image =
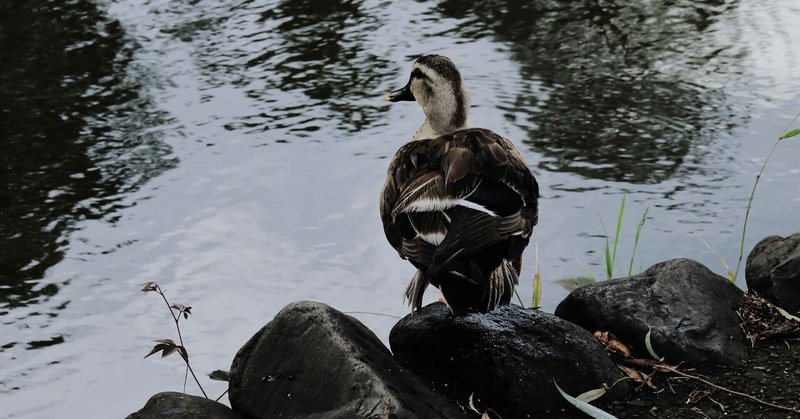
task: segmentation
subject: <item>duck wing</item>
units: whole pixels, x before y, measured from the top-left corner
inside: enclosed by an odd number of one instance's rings
[[[510,247],[508,257],[519,257],[538,219],[538,186],[532,174],[511,142],[488,130],[482,129],[467,129],[437,138],[410,142],[399,149],[390,165],[381,200],[381,215],[387,239],[402,257],[410,259],[416,265],[432,269],[431,274],[446,268],[457,259],[474,253],[512,236],[520,236],[519,244]]]

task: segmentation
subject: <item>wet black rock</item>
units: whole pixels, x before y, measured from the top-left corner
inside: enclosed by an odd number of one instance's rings
[[[174,392],[162,392],[154,395],[150,398],[142,409],[128,416],[127,419],[242,419],[235,412],[223,404],[201,397]]]
[[[546,313],[513,305],[501,307],[489,313],[452,317],[444,304],[434,303],[403,319],[391,330],[390,343],[396,358],[419,375],[427,378],[438,390],[466,405],[472,393],[479,402],[479,409],[490,408],[506,419],[540,416],[544,413],[565,415],[581,414],[569,406],[556,390],[554,380],[568,393],[574,395],[612,383],[621,378],[621,374],[603,348],[593,336],[579,327]],[[629,392],[628,383],[617,384],[607,398],[617,398]]]
[[[760,241],[748,255],[745,272],[748,289],[757,293],[778,306],[795,315],[800,314],[800,232],[787,237],[773,236],[767,237]]]
[[[558,305],[555,314],[590,331],[611,331],[640,357],[649,357],[645,344],[645,337],[650,327],[652,345],[657,355],[664,357],[669,363],[685,362],[692,366],[709,367],[718,365],[735,366],[740,363],[745,349],[745,341],[739,325],[740,321],[736,312],[742,302],[743,292],[725,278],[715,274],[698,262],[686,259],[676,259],[655,264],[639,275],[591,284],[577,289]]]
[[[299,301],[284,308],[240,349],[233,362],[230,373],[230,399],[232,408],[246,418],[452,418],[465,417],[464,413],[446,401],[398,364],[389,351],[372,332],[357,320],[321,303]]]

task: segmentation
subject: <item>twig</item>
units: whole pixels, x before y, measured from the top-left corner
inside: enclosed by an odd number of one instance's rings
[[[719,407],[722,412],[725,412],[725,408],[723,404],[717,401],[709,396],[707,396],[708,399]]]
[[[174,312],[166,297],[164,291],[159,287],[161,286],[156,285],[156,290],[162,298],[167,306],[169,312],[172,317],[175,324],[179,339],[181,347],[185,350],[185,346],[182,337],[181,331],[179,326],[180,312],[177,316]],[[187,355],[185,358],[182,352],[181,356],[184,360],[186,364],[188,370],[191,374],[206,399],[208,399],[207,395],[194,372],[190,365]],[[184,383],[184,393],[185,391],[185,381]]]
[[[380,316],[388,317],[398,319],[403,318],[399,316],[382,313],[375,312],[357,311],[345,311],[344,314],[366,314]]]
[[[674,368],[673,367],[661,364],[653,365],[653,368],[663,372],[670,372],[681,376],[687,378],[699,381],[713,388],[735,395],[747,398],[757,403],[778,409],[796,413],[800,413],[800,409],[797,409],[765,401],[749,394],[740,392],[723,387],[697,376],[685,373]]]
[[[214,400],[218,402],[222,397],[228,393],[228,389],[227,389],[219,396]]]

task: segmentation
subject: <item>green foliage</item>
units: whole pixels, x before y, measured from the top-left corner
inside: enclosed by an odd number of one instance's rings
[[[535,269],[533,280],[533,289],[531,301],[531,307],[537,309],[541,307],[542,287],[540,269],[538,253],[538,243],[535,249],[536,256]]]
[[[617,250],[619,245],[622,222],[624,218],[626,199],[626,192],[623,192],[623,195],[618,213],[617,222],[612,246],[606,229],[601,217],[600,221],[604,232],[605,240],[604,254],[607,279],[612,279],[614,274],[614,268],[616,265]],[[649,212],[649,205],[643,213],[637,226],[627,276],[631,276],[633,272],[633,265],[637,248],[641,233]],[[592,276],[590,271],[587,276]],[[588,270],[584,269],[585,273]]]
[[[800,134],[800,128],[789,131],[780,137],[781,140],[790,138]]]
[[[775,141],[763,163],[757,175],[749,198],[742,230],[739,254],[736,270],[733,277],[733,282],[737,279],[744,253],[744,245],[746,234],[747,225],[752,204],[758,183],[764,172],[767,164],[770,158],[781,141],[795,136],[800,134],[800,128],[789,131],[789,128],[800,118],[800,114],[799,112],[783,131],[785,132]]]
[[[639,223],[636,231],[634,240],[634,244],[629,265],[628,276],[631,276],[633,272],[633,265],[638,244],[641,232],[644,225],[646,221],[649,210],[649,205],[643,213]]]

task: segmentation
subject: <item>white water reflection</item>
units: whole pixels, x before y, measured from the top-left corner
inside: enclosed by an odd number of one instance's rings
[[[559,97],[561,87],[534,71],[516,44],[486,28],[479,38],[457,30],[468,18],[440,15],[435,2],[345,2],[342,19],[295,21],[292,2],[116,2],[106,5],[110,17],[120,20],[130,44],[137,44],[131,66],[147,76],[146,95],[167,118],[157,127],[145,125],[142,130],[156,130],[179,164],[135,190],[117,196],[117,208],[101,218],[75,221],[76,231],[65,236],[64,259],[52,265],[34,289],[56,288],[35,305],[16,308],[1,316],[3,344],[15,343],[0,352],[0,414],[9,417],[120,417],[141,407],[152,392],[181,389],[183,373],[179,359],[142,359],[156,339],[175,336],[161,300],[137,291],[145,281],[159,281],[173,301],[193,306],[193,315],[182,328],[196,370],[227,369],[236,350],[284,305],[302,299],[319,300],[345,311],[366,311],[403,315],[402,293],[413,270],[385,241],[377,212],[377,199],[391,155],[419,125],[423,116],[413,103],[385,105],[380,94],[405,82],[412,57],[424,52],[440,52],[452,57],[460,66],[473,96],[472,122],[505,134],[519,145],[542,185],[541,224],[535,231],[544,281],[544,310],[551,312],[567,292],[555,281],[582,274],[581,262],[602,278],[600,215],[611,230],[623,190],[629,191],[620,266],[627,267],[635,224],[645,205],[651,207],[634,266],[644,266],[673,257],[693,257],[721,273],[719,262],[694,235],[698,232],[733,264],[749,186],[772,140],[798,110],[797,35],[798,8],[789,0],[766,7],[750,1],[731,3],[703,35],[702,45],[736,46],[737,61],[716,67],[713,59],[700,66],[667,55],[658,67],[677,78],[686,70],[696,91],[718,112],[709,120],[702,107],[690,111],[721,126],[701,127],[714,135],[682,144],[678,157],[656,155],[645,164],[662,175],[649,182],[632,182],[648,175],[612,180],[590,175],[619,169],[613,161],[598,162],[589,155],[561,156],[550,151],[571,148],[568,137],[548,145],[522,141],[543,128],[530,118]],[[772,161],[756,198],[747,249],[763,236],[798,231],[795,214],[800,209],[799,142],[786,142]],[[379,316],[357,315],[385,341],[394,319]],[[527,250],[520,296],[530,299],[534,246]],[[613,150],[636,170],[637,147]],[[675,133],[692,128],[679,119],[665,121]],[[210,393],[221,394],[225,385],[204,380]],[[30,342],[56,343],[32,350]],[[327,39],[317,46],[314,36]]]

